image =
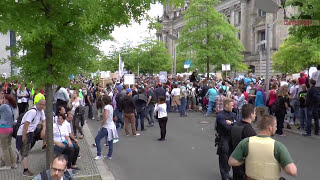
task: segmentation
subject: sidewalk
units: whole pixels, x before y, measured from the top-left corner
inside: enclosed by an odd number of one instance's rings
[[[81,158],[77,162],[78,167],[81,169],[78,174],[74,176],[74,179],[97,180],[114,180],[113,175],[109,172],[108,174],[108,167],[104,164],[98,164],[94,159],[95,151],[94,153],[92,147],[88,145],[94,140],[86,124],[83,128],[83,132],[85,137],[84,139],[79,140],[80,152]],[[45,166],[46,152],[41,149],[42,145],[42,141],[38,141],[32,149],[29,156],[28,161],[29,168],[32,173],[37,174],[44,170],[45,170]],[[22,176],[22,167],[20,162],[18,169],[10,170],[0,171],[0,180],[18,180],[33,179],[31,178],[27,178]],[[14,138],[12,144],[15,151],[15,140]],[[0,156],[2,156],[2,152],[0,152]]]

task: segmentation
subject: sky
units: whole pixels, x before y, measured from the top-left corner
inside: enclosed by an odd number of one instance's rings
[[[112,35],[114,39],[114,41],[105,41],[100,44],[100,50],[104,52],[106,54],[112,50],[112,46],[114,46],[118,48],[122,47],[125,43],[126,42],[131,41],[133,46],[136,46],[141,43],[144,38],[147,37],[151,37],[149,36],[155,37],[155,30],[152,30],[150,33],[148,29],[147,30],[148,24],[148,22],[144,20],[140,24],[136,22],[133,22],[130,26],[126,27],[124,24],[124,26],[116,27],[113,32]],[[163,12],[163,6],[160,4],[154,4],[156,5],[151,5],[151,8],[149,12],[148,10],[148,15],[152,17],[162,16]]]

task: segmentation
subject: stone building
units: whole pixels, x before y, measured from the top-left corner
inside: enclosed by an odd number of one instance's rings
[[[266,13],[255,7],[255,0],[223,0],[215,7],[217,11],[226,15],[229,19],[230,23],[240,30],[237,36],[241,41],[245,49],[244,56],[244,61],[250,68],[252,72],[259,76],[265,77],[266,69],[265,45],[257,46],[258,42],[265,40],[266,32],[266,23],[272,24],[276,19],[280,20],[284,18],[283,10],[279,10],[279,12],[272,14]],[[163,7],[163,15],[159,20],[163,26],[163,28],[157,32],[157,38],[167,44],[168,50],[171,55],[174,55],[176,41],[171,40],[168,36],[169,33],[179,38],[179,33],[185,25],[183,18],[182,12],[188,8],[189,0],[186,0],[185,6],[182,8],[177,8],[175,9],[168,5]],[[275,23],[271,31],[270,43],[271,49],[271,54],[278,50],[283,41],[288,35],[289,26],[285,26],[280,23]],[[271,66],[270,73],[271,75],[275,74]],[[287,11],[292,13],[293,9],[288,8]],[[280,4],[280,0],[273,0],[279,4]],[[260,57],[261,59],[261,72],[260,69]]]
[[[11,73],[15,74],[18,72],[16,72],[17,70],[12,66],[11,61],[7,60],[8,58],[8,57],[12,56],[12,52],[10,50],[6,50],[7,46],[14,46],[16,41],[16,37],[15,32],[14,32],[11,31],[6,34],[1,34],[0,32],[0,75],[4,76],[6,78],[10,77],[13,74]],[[4,62],[4,63],[1,62],[5,61]]]

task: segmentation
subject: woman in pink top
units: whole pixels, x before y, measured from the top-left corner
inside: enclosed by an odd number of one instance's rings
[[[269,93],[269,102],[268,106],[271,107],[274,102],[276,101],[277,97],[277,87],[278,89],[277,85],[273,84]]]
[[[13,108],[17,108],[17,104],[16,99],[9,95],[4,95],[4,99],[2,95],[1,94],[2,98],[0,104],[1,104],[0,109],[0,117],[1,115],[0,122],[0,146],[2,150],[3,154],[2,160],[3,159],[5,163],[5,166],[1,167],[0,170],[8,170],[12,168],[17,168],[16,161],[16,155],[12,149],[11,143],[12,141],[12,137],[14,118],[14,112]]]

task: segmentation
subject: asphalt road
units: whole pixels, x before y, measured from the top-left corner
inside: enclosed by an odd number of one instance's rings
[[[213,145],[214,135],[213,127],[215,120],[215,116],[205,117],[200,113],[192,112],[187,115],[189,116],[181,118],[178,113],[169,113],[166,141],[162,142],[156,141],[160,136],[160,131],[158,123],[153,127],[148,128],[143,132],[139,132],[142,136],[134,137],[132,136],[126,137],[124,133],[124,129],[119,130],[120,142],[114,144],[113,160],[104,160],[114,175],[116,180],[187,180],[221,180],[219,171],[218,158],[216,154],[216,149]],[[287,133],[288,137],[273,137],[282,142],[288,148],[291,155],[298,168],[298,178],[284,176],[288,179],[313,180],[319,179],[319,169],[318,162],[320,162],[320,140],[318,139]],[[94,120],[88,120],[88,125],[94,137],[97,133],[97,129],[101,122]],[[199,124],[205,120],[211,122],[211,124]],[[108,152],[105,146],[103,149],[104,156]],[[147,124],[147,119],[144,123]]]

